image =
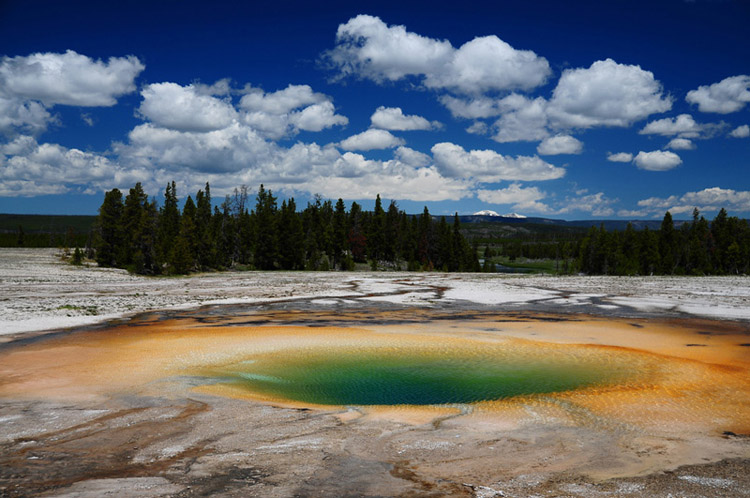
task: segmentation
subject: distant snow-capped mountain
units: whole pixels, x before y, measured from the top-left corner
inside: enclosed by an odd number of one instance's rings
[[[501,217],[508,218],[523,219],[527,217],[517,213],[513,213],[505,214],[501,215],[494,211],[490,210],[484,210],[473,213],[474,216],[486,216]]]

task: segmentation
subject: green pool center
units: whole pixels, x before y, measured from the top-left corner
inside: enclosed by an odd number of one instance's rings
[[[211,376],[265,396],[322,405],[428,405],[468,403],[573,390],[595,386],[602,387],[636,382],[653,373],[657,366],[640,355],[597,348],[561,345],[542,345],[470,344],[464,347],[433,347],[429,345],[404,346],[285,349],[277,352],[261,354],[212,370]]]

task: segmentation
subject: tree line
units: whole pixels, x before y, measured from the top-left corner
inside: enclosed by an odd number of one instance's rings
[[[695,208],[691,221],[680,222],[677,227],[670,212],[666,212],[659,228],[652,231],[648,227],[637,231],[630,222],[624,231],[607,231],[602,223],[599,227],[592,226],[586,233],[563,233],[516,236],[502,241],[487,238],[484,250],[485,260],[498,255],[513,261],[517,258],[536,260],[546,259],[559,261],[558,271],[562,273],[583,273],[593,275],[721,275],[750,273],[750,226],[746,220],[728,216],[726,209],[721,209],[715,218],[710,222]]]
[[[166,185],[162,206],[149,197],[138,182],[125,196],[117,189],[106,192],[94,229],[93,256],[100,266],[124,268],[140,274],[184,274],[189,272],[231,268],[269,270],[353,270],[358,263],[369,263],[372,269],[385,267],[411,270],[480,271],[476,247],[472,247],[463,235],[457,213],[450,225],[443,216],[436,220],[426,208],[420,216],[409,216],[392,200],[386,210],[378,194],[373,211],[365,211],[354,201],[348,211],[341,198],[335,204],[318,196],[299,212],[294,198],[284,199],[280,206],[272,191],[261,185],[256,195],[254,209],[249,204],[247,187],[238,188],[219,205],[213,207],[209,183],[193,196],[188,196],[180,211],[175,182]]]
[[[750,227],[747,220],[729,216],[723,207],[710,223],[695,208],[691,222],[684,222],[676,229],[670,211],[666,213],[658,230],[635,231],[630,223],[624,232],[607,232],[602,225],[599,229],[592,227],[580,243],[578,251],[578,266],[581,271],[588,274],[625,275],[708,275],[747,274],[750,270]]]

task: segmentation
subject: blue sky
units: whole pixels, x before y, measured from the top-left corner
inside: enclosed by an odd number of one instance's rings
[[[314,195],[360,201],[369,208],[377,192],[409,212],[470,213],[483,209],[565,219],[661,217],[668,208],[677,218],[687,218],[696,206],[710,217],[721,207],[738,216],[750,217],[750,2],[729,0],[584,1],[578,2],[526,1],[464,2],[458,5],[433,2],[234,2],[212,1],[48,2],[7,0],[0,2],[0,212],[94,214],[110,188],[128,189],[139,180],[158,199],[166,182],[176,180],[181,198],[210,182],[217,202],[243,183],[253,192],[262,184],[302,205]]]

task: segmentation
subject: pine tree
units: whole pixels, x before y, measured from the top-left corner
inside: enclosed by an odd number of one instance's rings
[[[424,269],[432,268],[433,248],[432,219],[427,207],[425,206],[422,214],[419,219],[417,249],[417,256]]]
[[[368,257],[372,260],[376,262],[384,258],[385,252],[385,225],[386,217],[385,212],[382,206],[382,202],[379,193],[376,197],[375,206],[373,213],[371,222],[368,227],[367,236]]]
[[[384,260],[394,263],[400,257],[398,244],[399,240],[398,234],[399,226],[399,212],[398,207],[395,201],[391,200],[388,210],[384,215],[383,232],[384,232],[382,254]]]
[[[174,249],[176,241],[180,228],[180,214],[178,206],[178,201],[175,182],[173,181],[167,184],[164,195],[164,203],[160,210],[158,228],[158,237],[157,258],[160,264],[164,264],[170,260],[170,252]]]
[[[134,241],[135,246],[134,261],[134,269],[137,273],[152,274],[161,272],[161,268],[157,263],[157,236],[158,210],[155,201],[150,202],[146,202],[142,209],[140,222],[138,226],[137,237]]]
[[[181,274],[188,273],[195,270],[197,265],[196,255],[197,253],[196,247],[197,243],[195,239],[195,218],[196,208],[191,196],[188,196],[183,207],[183,211],[180,220],[180,226],[179,233],[176,239],[174,249],[171,253],[169,264],[171,272]]]
[[[71,260],[71,264],[78,266],[82,265],[83,259],[83,254],[80,248],[76,247],[73,255]]]
[[[444,216],[441,216],[438,223],[437,232],[437,253],[434,259],[436,268],[442,271],[450,271],[450,265],[453,261],[453,250],[452,233],[448,225]]]
[[[661,267],[659,248],[659,239],[657,234],[649,230],[646,226],[642,233],[641,251],[640,255],[641,269],[641,274],[646,275],[652,275],[658,272]]]
[[[318,241],[317,245],[322,252],[321,270],[326,270],[330,269],[330,258],[333,253],[333,218],[334,212],[332,202],[328,200],[321,202],[320,197],[316,195],[316,203],[319,207],[319,220]]]
[[[99,266],[110,267],[115,267],[124,263],[117,258],[124,241],[122,218],[123,214],[123,206],[122,193],[117,189],[113,189],[105,194],[104,200],[100,208],[96,224],[95,240],[96,256],[96,260]]]
[[[668,210],[663,219],[659,233],[659,252],[661,265],[660,270],[661,274],[669,275],[673,274],[676,266],[675,256],[676,248],[676,238],[673,221],[671,214]]]
[[[212,232],[212,212],[210,186],[208,181],[205,186],[205,191],[199,190],[196,195],[196,211],[195,215],[196,245],[198,265],[203,269],[207,269],[214,266],[216,246],[216,241]]]
[[[255,215],[256,219],[255,234],[255,243],[254,263],[257,269],[270,270],[274,269],[278,253],[278,237],[276,223],[276,212],[277,210],[276,199],[270,190],[266,191],[261,183],[256,199],[256,204]]]
[[[123,233],[124,237],[123,243],[120,248],[117,265],[127,267],[138,272],[141,268],[136,269],[134,265],[136,253],[139,251],[140,239],[142,236],[142,231],[143,211],[148,200],[147,194],[143,191],[142,185],[139,181],[129,192],[125,199],[122,218]]]
[[[732,236],[729,224],[727,211],[723,207],[712,222],[710,229],[714,243],[713,265],[714,273],[722,274],[727,273],[728,269],[727,258],[727,251],[732,242]]]
[[[621,253],[621,259],[618,261],[617,270],[618,275],[634,275],[638,274],[640,270],[639,265],[639,256],[640,248],[638,242],[638,236],[633,227],[632,223],[628,223],[625,231],[621,239],[622,246]]]
[[[280,267],[285,270],[299,270],[304,268],[304,249],[303,240],[304,236],[303,232],[301,219],[296,211],[296,206],[294,198],[290,198],[288,202],[283,200],[279,220],[279,259]]]
[[[353,202],[350,209],[348,225],[348,241],[354,262],[366,262],[367,248],[367,238],[365,234],[363,219],[363,213],[358,203]]]
[[[451,237],[452,249],[452,259],[448,266],[449,266],[450,271],[464,271],[471,270],[473,265],[469,254],[469,249],[466,241],[460,231],[460,220],[457,212],[455,212]]]
[[[343,261],[348,252],[347,221],[347,215],[345,205],[343,200],[339,198],[334,209],[333,220],[333,231],[332,246],[334,265],[339,268],[343,269]]]

